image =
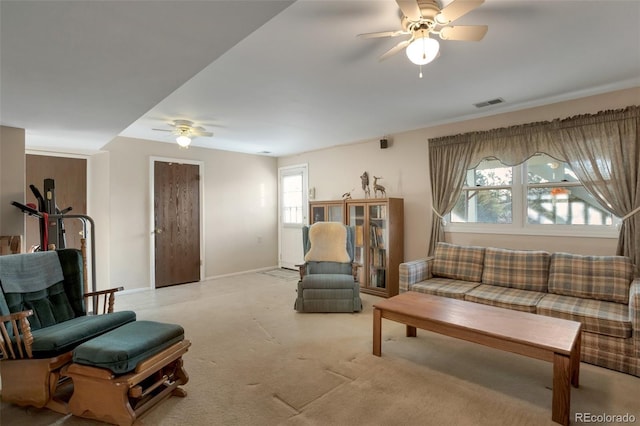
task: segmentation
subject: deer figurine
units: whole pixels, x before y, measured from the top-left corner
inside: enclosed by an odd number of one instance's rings
[[[366,171],[360,176],[362,184],[362,188],[365,194],[365,198],[369,198],[370,197],[369,178],[368,174]]]
[[[382,179],[382,177],[380,177],[374,176],[374,194],[377,199],[377,195],[379,191],[380,192],[382,198],[386,197],[386,191],[384,186],[380,185],[377,183],[378,179]]]

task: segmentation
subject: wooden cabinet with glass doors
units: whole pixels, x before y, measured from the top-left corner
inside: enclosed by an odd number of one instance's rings
[[[404,218],[403,199],[397,198],[349,200],[346,203],[347,225],[355,226],[356,236],[355,261],[361,265],[358,275],[362,292],[385,297],[390,297],[398,294],[399,288],[399,264],[404,261]]]
[[[345,202],[341,200],[337,201],[315,201],[309,203],[309,210],[310,214],[309,225],[310,225],[316,222],[327,221],[331,221],[345,223]]]

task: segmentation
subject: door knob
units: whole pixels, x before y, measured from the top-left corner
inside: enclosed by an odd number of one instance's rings
[[[163,232],[164,231],[160,228],[157,228],[153,231],[158,234],[159,234]]]

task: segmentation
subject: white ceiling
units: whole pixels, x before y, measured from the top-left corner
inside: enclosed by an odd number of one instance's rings
[[[441,56],[423,69],[424,78],[418,78],[418,69],[402,52],[380,63],[378,57],[402,39],[357,39],[359,33],[401,29],[395,0],[201,1],[8,1],[0,1],[0,124],[27,129],[27,148],[94,153],[118,135],[174,143],[171,134],[150,129],[167,127],[173,119],[189,119],[215,133],[212,138],[195,138],[194,146],[279,156],[391,135],[400,132],[625,88],[640,86],[640,0],[606,1],[487,0],[484,4],[455,22],[460,25],[488,24],[488,33],[481,42],[441,41]],[[479,109],[472,104],[499,97],[506,103]]]

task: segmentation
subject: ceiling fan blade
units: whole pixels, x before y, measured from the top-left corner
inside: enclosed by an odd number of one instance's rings
[[[190,133],[194,136],[200,136],[209,137],[213,136],[213,132],[207,132],[205,128],[201,126],[196,126],[198,127],[193,127],[190,129]]]
[[[452,22],[476,8],[483,4],[485,0],[455,0],[441,10],[440,14],[436,18],[438,22],[444,24]]]
[[[396,30],[398,31],[392,31],[376,32],[359,34],[356,36],[363,38],[375,38],[390,37],[394,37],[405,34],[409,34],[410,33],[400,30]]]
[[[382,61],[393,55],[397,53],[408,46],[410,43],[412,39],[410,39],[401,42],[397,44],[392,48],[386,52],[381,56],[380,55],[379,61]]]
[[[175,130],[163,129],[154,128],[151,130],[157,131],[168,132],[172,132]]]
[[[421,17],[421,11],[418,5],[416,0],[396,0],[397,3],[402,12],[408,19],[412,21],[418,21]]]
[[[456,26],[446,27],[440,30],[440,38],[444,40],[474,41],[478,41],[482,39],[485,35],[489,27],[485,25],[479,25],[477,26]]]

